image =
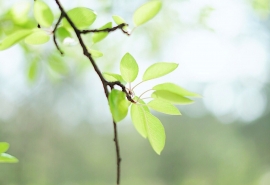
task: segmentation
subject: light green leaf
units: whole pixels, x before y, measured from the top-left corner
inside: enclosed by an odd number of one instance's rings
[[[31,61],[31,62],[28,69],[27,76],[30,82],[32,82],[36,80],[38,72],[38,64],[37,60],[35,60]]]
[[[10,145],[6,142],[0,142],[0,153],[6,152],[8,150],[9,146]]]
[[[165,75],[175,70],[178,66],[178,64],[177,63],[173,63],[159,62],[154,64],[149,67],[148,67],[143,76],[143,81],[145,81],[157,78]]]
[[[145,115],[143,107],[143,105],[132,104],[131,107],[131,113],[130,111],[132,121],[136,129],[142,136],[142,137],[147,138],[146,124]]]
[[[173,93],[178,94],[182,96],[195,97],[202,97],[198,94],[193,92],[191,92],[175,84],[171,83],[162,83],[157,85],[152,88],[154,90],[164,90],[169,91]]]
[[[164,128],[162,124],[158,118],[154,116],[149,112],[145,111],[144,113],[146,122],[147,135],[150,143],[155,152],[160,155],[160,154],[163,149],[165,145],[165,141],[166,137]]]
[[[48,64],[50,68],[51,69],[55,72],[59,74],[60,74],[64,75],[68,73],[68,69],[69,70],[67,65],[65,61],[63,61],[63,59],[57,55],[51,55],[48,59]]]
[[[37,31],[33,33],[26,37],[24,41],[25,41],[25,43],[33,45],[38,45],[43,44],[49,41],[50,40],[50,36],[44,31],[42,30],[38,30],[40,31]]]
[[[39,24],[44,27],[50,27],[52,25],[54,18],[53,14],[49,6],[44,2],[40,0],[36,0],[34,4],[34,16],[36,20],[38,23]]]
[[[156,98],[166,100],[172,103],[177,104],[188,104],[193,103],[193,101],[189,99],[178,94],[173,93],[169,91],[163,90],[159,90],[154,92],[153,92],[151,96],[151,97],[155,99]]]
[[[14,163],[18,162],[18,159],[13,156],[10,155],[5,153],[1,153],[0,156],[0,163]]]
[[[12,18],[13,16],[13,21],[17,24],[21,25],[25,24],[28,20],[27,14],[29,13],[31,6],[30,2],[28,1],[18,1],[20,2],[16,2],[16,4],[14,4],[11,10]]]
[[[116,15],[113,15],[112,17],[115,23],[118,25],[125,23],[127,22],[121,17]],[[124,26],[123,29],[126,30],[127,30],[127,26]]]
[[[161,99],[155,99],[151,101],[146,105],[151,108],[152,108],[152,109],[162,113],[173,115],[181,115],[181,114],[177,108],[171,103],[167,101],[165,101]]]
[[[89,51],[92,56],[92,57],[97,58],[104,56],[103,55],[103,53],[97,50],[94,50],[90,49]]]
[[[78,29],[84,29],[88,27],[93,24],[93,23],[96,19],[97,16],[95,12],[92,10],[88,8],[81,7],[77,7],[77,8],[72,9],[67,12],[67,13],[69,17]],[[70,27],[70,25],[66,19],[63,19],[63,26],[66,27]]]
[[[125,83],[125,82],[121,75],[117,74],[104,72],[105,73],[102,73],[105,79],[110,82],[120,81],[121,83]]]
[[[9,35],[0,42],[0,50],[4,50],[12,46],[29,35],[34,31],[32,30],[19,30],[19,31],[12,33],[14,34]]]
[[[136,61],[131,54],[127,53],[123,56],[123,57],[120,64],[120,68],[121,74],[123,78],[126,82],[133,82],[136,78],[138,74],[139,70],[139,69],[138,65]]]
[[[124,92],[114,89],[113,89],[109,95],[109,104],[112,115],[115,122],[118,122],[125,118],[128,112],[128,108],[129,104],[127,100],[126,101],[126,96]]]
[[[59,27],[56,31],[56,37],[62,42],[63,42],[65,38],[70,37],[71,37],[71,35],[69,31],[64,27]]]
[[[119,25],[123,23],[125,23],[125,21],[122,17],[115,15],[112,16],[112,17],[114,21],[117,25]]]
[[[95,43],[99,42],[105,38],[106,38],[108,34],[109,33],[105,31],[103,32],[94,33],[92,36],[92,40],[94,44]],[[108,28],[112,28],[112,22],[110,22],[106,24],[100,28],[98,29],[100,30]]]
[[[156,16],[156,15],[160,10],[162,5],[161,1],[151,1],[147,3],[138,8],[133,15],[133,21],[136,26],[138,26],[143,24],[150,20],[154,17]]]

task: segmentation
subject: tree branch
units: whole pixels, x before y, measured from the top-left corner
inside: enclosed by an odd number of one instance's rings
[[[121,87],[123,92],[125,92],[126,96],[128,100],[135,103],[131,96],[127,91],[124,85],[119,82],[108,82],[103,76],[100,70],[94,60],[91,54],[88,50],[81,36],[81,34],[85,34],[91,32],[111,32],[120,29],[126,34],[129,35],[129,33],[124,30],[123,27],[128,25],[124,23],[112,28],[108,28],[100,30],[94,29],[96,30],[84,30],[82,31],[78,29],[70,18],[65,11],[59,1],[60,0],[55,0],[55,1],[59,8],[61,12],[61,15],[57,22],[53,31],[54,37],[54,42],[58,50],[62,53],[56,41],[56,39],[55,32],[59,24],[63,18],[67,18],[66,19],[69,23],[73,29],[79,41],[79,43],[83,51],[83,53],[89,60],[93,66],[95,71],[99,77],[102,83],[105,95],[106,95],[107,100],[109,96],[108,86],[112,89],[114,89],[114,86],[117,85]],[[120,173],[121,175],[120,166],[121,161],[120,152],[119,142],[118,140],[117,125],[115,121],[113,121],[114,129],[114,139],[116,151],[117,169],[117,185],[121,184],[120,183]]]
[[[63,17],[63,16],[62,12],[55,26],[53,32],[52,30],[53,36],[53,40],[57,49],[60,53],[62,56],[64,54],[62,50],[60,48],[56,40],[56,30],[58,27]]]
[[[127,25],[129,24],[123,23],[121,24],[120,24],[117,26],[111,28],[107,28],[98,30],[99,29],[87,30],[83,30],[79,32],[82,34],[92,33],[101,32],[110,32],[114,31],[118,29],[121,29],[123,33],[127,34],[129,36],[130,34],[126,31],[124,29],[125,26],[129,26]]]

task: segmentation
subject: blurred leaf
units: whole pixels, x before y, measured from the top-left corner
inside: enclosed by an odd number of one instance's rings
[[[30,82],[32,82],[36,80],[38,72],[38,61],[36,60],[32,60],[30,64],[27,72],[27,76]]]
[[[125,82],[122,77],[122,76],[118,74],[103,72],[105,73],[102,73],[105,79],[110,82],[120,81],[121,83],[125,84]]]
[[[4,50],[12,46],[29,35],[34,32],[32,31],[34,30],[19,30],[19,31],[12,33],[14,34],[9,35],[0,42],[0,50]]]
[[[103,53],[97,50],[94,50],[90,49],[89,51],[92,56],[92,57],[97,58],[104,56],[103,55]]]
[[[127,23],[126,22],[122,17],[115,15],[112,16],[112,17],[114,21],[117,25],[119,25],[123,23]],[[127,30],[127,26],[124,26],[123,29],[126,30]]]
[[[145,81],[157,78],[165,75],[175,70],[178,66],[178,64],[176,63],[172,63],[160,62],[152,65],[146,70],[143,76],[143,81]]]
[[[129,104],[127,100],[126,101],[126,96],[124,92],[114,89],[113,89],[109,95],[109,102],[110,108],[113,118],[115,122],[118,122],[125,118],[128,112],[128,108]]]
[[[44,27],[50,27],[52,25],[54,18],[54,16],[49,6],[44,2],[40,0],[36,0],[34,4],[34,16],[38,24],[39,24]]]
[[[103,32],[94,33],[92,36],[92,40],[94,44],[95,43],[99,42],[105,38],[106,38],[108,34],[109,33],[105,31]],[[112,28],[112,22],[110,22],[106,24],[100,28],[98,29],[100,30],[108,28]]]
[[[8,150],[9,146],[10,145],[6,142],[0,142],[0,153],[6,152]]]
[[[62,42],[63,42],[65,38],[70,37],[71,37],[71,35],[69,31],[64,27],[59,27],[56,31],[56,37]]]
[[[126,82],[133,82],[136,78],[138,74],[139,70],[139,69],[138,65],[136,61],[131,54],[127,53],[126,53],[121,60],[120,67],[121,74],[123,78]]]
[[[152,109],[162,113],[173,115],[181,115],[181,114],[177,108],[171,103],[170,102],[159,99],[155,99],[151,101],[146,105],[151,108],[152,108]]]
[[[189,99],[178,94],[173,93],[169,91],[163,90],[160,90],[153,92],[151,96],[151,97],[155,99],[156,98],[157,98],[169,101],[170,102],[176,104],[188,104],[193,103],[193,101]]]
[[[138,132],[143,136],[141,137],[147,138],[146,123],[144,112],[143,105],[132,104],[131,107],[131,113],[130,111],[131,117],[133,124]]]
[[[29,18],[27,16],[30,10],[31,5],[29,1],[20,1],[13,5],[12,10],[11,8],[11,12],[13,19],[13,21],[17,24],[21,25],[25,24],[28,20]]]
[[[171,83],[162,83],[157,85],[152,88],[154,90],[164,90],[169,91],[176,94],[183,96],[196,97],[202,97],[198,94],[193,92],[191,92],[175,84]]]
[[[87,28],[91,25],[93,24],[96,19],[97,16],[95,12],[92,10],[88,8],[82,7],[78,7],[73,9],[72,9],[67,12],[67,13],[69,17],[73,22],[78,29],[83,29]],[[70,26],[67,20],[64,17],[63,22],[63,26],[66,27],[70,27]]]
[[[143,24],[150,20],[157,15],[157,14],[160,10],[162,5],[161,1],[151,1],[147,3],[146,3],[140,7],[134,12],[133,17],[133,21],[136,26],[142,25]]]
[[[48,60],[49,67],[55,72],[59,74],[62,74],[63,75],[68,73],[68,67],[65,61],[64,62],[62,58],[57,56],[58,55],[51,55]]]
[[[33,33],[26,37],[24,41],[25,41],[25,43],[32,45],[38,45],[43,44],[49,41],[50,40],[50,36],[44,31],[42,30],[38,30],[40,31],[37,31]]]
[[[18,159],[13,156],[10,155],[5,153],[1,153],[0,156],[0,163],[14,163],[18,162]]]
[[[165,145],[165,139],[166,139],[164,127],[163,126],[159,119],[150,113],[151,112],[144,111],[144,114],[146,123],[147,135],[150,143],[155,152],[160,155],[160,154],[163,149]]]

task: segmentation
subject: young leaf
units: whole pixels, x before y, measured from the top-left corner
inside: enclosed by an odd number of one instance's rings
[[[25,41],[25,43],[33,45],[38,45],[43,44],[49,41],[50,37],[45,31],[41,30],[39,31],[37,31],[33,33],[26,37],[24,41]]]
[[[115,15],[112,16],[112,17],[114,21],[117,25],[119,25],[123,23],[127,23],[126,22],[122,17]],[[126,30],[127,30],[127,26],[124,26],[123,29]]]
[[[69,31],[64,27],[59,27],[56,31],[56,37],[62,42],[63,42],[65,38],[70,37],[71,37],[71,35]]]
[[[169,91],[173,93],[178,94],[182,96],[195,97],[202,97],[198,94],[193,92],[191,92],[175,84],[171,83],[162,83],[157,85],[152,88],[154,90],[164,90]]]
[[[145,81],[157,78],[165,75],[175,70],[178,66],[178,64],[177,63],[173,63],[159,62],[154,64],[149,67],[148,67],[143,76],[143,81]]]
[[[51,55],[48,59],[48,65],[50,68],[51,69],[55,72],[59,74],[62,74],[63,75],[68,73],[68,67],[65,61],[61,60],[63,59],[61,58],[57,55]]]
[[[143,107],[143,105],[133,104],[131,106],[131,113],[130,111],[132,121],[136,129],[142,136],[142,137],[147,138],[146,124],[145,115]]]
[[[34,16],[38,24],[39,24],[44,27],[50,27],[52,25],[54,18],[53,14],[49,6],[44,2],[40,0],[36,0],[34,4]]]
[[[114,89],[113,89],[109,95],[109,104],[112,115],[115,122],[118,122],[125,118],[128,112],[128,108],[129,104],[127,100],[126,101],[126,96],[124,92]]]
[[[136,78],[138,74],[139,70],[139,69],[138,65],[136,61],[131,54],[127,53],[126,53],[121,60],[120,67],[120,71],[123,78],[126,82],[133,82]]]
[[[133,15],[133,21],[136,27],[143,24],[150,20],[154,17],[156,16],[156,15],[160,10],[162,5],[161,1],[151,1],[147,3],[138,8]]]
[[[92,56],[92,57],[97,58],[104,56],[103,55],[103,53],[97,50],[94,50],[90,49],[89,51]]]
[[[166,140],[165,132],[164,128],[162,124],[158,118],[154,116],[149,112],[145,111],[144,113],[146,122],[147,135],[150,143],[155,152],[160,155],[160,154],[163,149],[165,145],[165,138]]]
[[[5,153],[1,153],[0,156],[0,163],[14,163],[18,162],[18,159],[13,156],[10,155]]]
[[[77,7],[77,8],[72,9],[67,12],[67,13],[69,17],[78,29],[84,29],[88,27],[93,24],[93,23],[96,19],[96,13],[92,10],[88,8],[81,7]],[[63,19],[63,26],[66,27],[70,27],[70,26],[67,20],[65,19]]]
[[[104,72],[105,73],[102,73],[105,79],[110,82],[120,81],[121,83],[125,83],[125,82],[121,75],[117,74]]]
[[[3,40],[2,41],[1,43],[0,41],[0,50],[4,50],[12,46],[29,35],[34,32],[32,31],[34,30],[19,30],[19,31],[12,33],[14,34],[9,35]]]
[[[34,61],[31,61],[31,63],[28,69],[27,76],[29,80],[30,81],[32,82],[36,80],[38,72],[38,64],[36,60],[32,60]]]
[[[0,142],[0,153],[6,152],[8,150],[9,146],[9,144],[5,142]]]
[[[169,91],[163,90],[158,90],[154,92],[153,92],[151,96],[152,98],[157,99],[155,98],[160,99],[166,100],[168,101],[175,104],[188,104],[193,103],[193,101],[189,99],[178,94],[173,93]]]
[[[119,25],[123,23],[125,23],[125,21],[122,17],[115,15],[112,16],[112,17],[114,21],[117,25]]]
[[[107,37],[108,33],[109,32],[106,31],[102,32],[94,33],[92,36],[93,43],[95,43],[99,42],[105,38]],[[112,22],[110,22],[106,24],[100,28],[98,29],[100,30],[108,28],[112,28]]]
[[[31,7],[31,3],[26,1],[18,1],[20,2],[16,2],[16,4],[14,4],[11,10],[12,18],[13,16],[13,21],[17,24],[21,25],[25,24],[28,20],[28,16],[27,16],[29,12]]]
[[[167,101],[165,101],[161,99],[155,99],[151,101],[146,105],[151,108],[152,108],[152,109],[162,113],[173,115],[181,115],[181,114],[177,108],[171,103]]]

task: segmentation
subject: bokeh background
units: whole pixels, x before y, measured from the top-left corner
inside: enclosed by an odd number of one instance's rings
[[[156,155],[147,141],[140,136],[133,127],[129,116],[118,124],[122,160],[122,185],[270,185],[270,111],[269,103],[270,91],[269,87],[270,55],[270,0],[164,0],[162,10],[158,16],[147,24],[136,29],[130,38],[119,31],[114,32],[103,41],[92,47],[104,52],[104,57],[95,60],[102,71],[119,73],[119,63],[125,52],[130,52],[140,65],[140,75],[149,65],[159,61],[176,62],[180,65],[175,72],[163,78],[143,84],[136,92],[140,93],[158,83],[171,81],[190,90],[201,94],[203,98],[195,100],[194,104],[186,106],[178,106],[183,116],[166,116],[153,112],[163,122],[167,136],[165,149],[160,156]],[[9,152],[21,161],[16,164],[0,164],[0,185],[103,185],[116,184],[116,171],[115,150],[113,140],[113,127],[110,114],[100,81],[89,63],[82,55],[81,50],[73,39],[62,45],[66,56],[61,57],[52,42],[41,46],[26,46],[23,42],[7,50],[0,52],[0,141],[5,141],[11,144]],[[125,18],[132,28],[132,12],[147,0],[132,1],[124,0],[85,0],[75,1],[61,0],[62,4],[67,10],[77,6],[84,6],[95,10],[99,16],[92,27],[97,28],[111,20],[111,15],[119,15]],[[33,6],[32,0],[12,0],[8,1],[0,0],[0,38],[23,26],[30,27],[36,24],[32,19],[28,22],[16,13]],[[54,1],[45,0],[55,11],[55,16],[60,16]],[[91,45],[89,36],[85,36],[85,41]],[[29,11],[28,17],[32,17],[32,10]]]

